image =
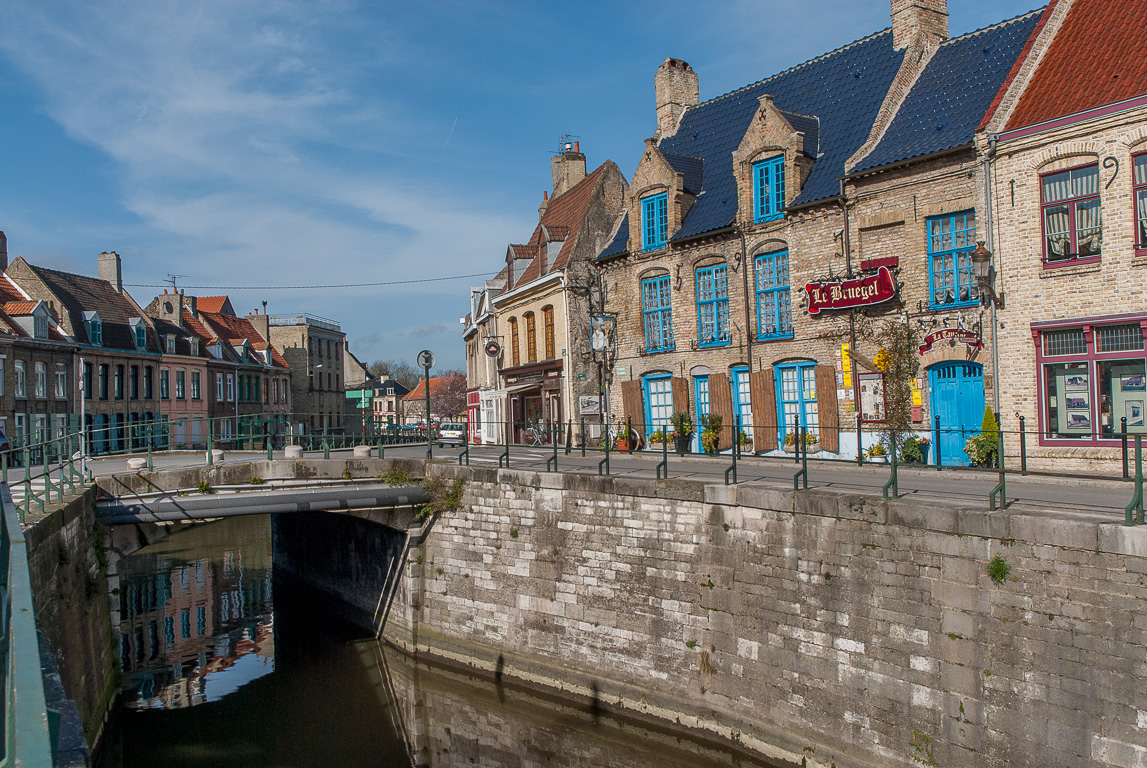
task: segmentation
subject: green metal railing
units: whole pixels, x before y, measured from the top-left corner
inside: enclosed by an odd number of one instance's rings
[[[3,696],[4,720],[5,724],[0,767],[49,768],[53,765],[53,748],[39,655],[26,543],[8,485],[0,485],[0,504],[3,508],[0,554],[0,566],[3,572],[4,593],[0,598],[2,641],[0,645],[0,668],[4,677]]]

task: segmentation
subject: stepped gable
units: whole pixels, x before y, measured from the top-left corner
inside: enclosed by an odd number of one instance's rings
[[[903,102],[885,134],[869,154],[850,169],[850,173],[858,173],[885,165],[972,144],[977,127],[989,108],[1040,19],[1042,11],[1033,12],[950,40],[939,46]]]
[[[683,114],[676,134],[660,140],[661,152],[692,156],[703,159],[703,189],[689,211],[680,230],[671,237],[674,241],[701,235],[730,225],[736,217],[738,201],[732,158],[759,106],[759,97],[770,94],[779,110],[801,116],[816,116],[818,157],[800,195],[790,205],[799,206],[837,196],[838,178],[844,174],[846,160],[864,144],[903,59],[904,50],[894,50],[892,30],[888,29],[741,89],[690,108]],[[806,131],[806,152],[810,140]]]
[[[1012,130],[1144,95],[1147,91],[1147,37],[1142,32],[1147,26],[1147,3],[1142,0],[1075,0],[1011,114],[1005,130]]]

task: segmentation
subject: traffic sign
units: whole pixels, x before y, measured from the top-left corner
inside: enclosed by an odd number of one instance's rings
[[[417,357],[417,363],[420,368],[427,369],[432,368],[436,362],[433,353],[428,350],[422,350]]]

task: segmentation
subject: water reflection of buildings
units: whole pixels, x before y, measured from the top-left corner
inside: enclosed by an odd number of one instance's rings
[[[127,706],[138,708],[182,708],[207,701],[273,669],[274,650],[270,558],[238,548],[224,551],[221,560],[204,558],[189,561],[161,554],[139,558],[125,567],[120,580],[121,625],[120,630],[124,699]],[[239,680],[221,681],[214,695],[207,690],[209,674],[233,669],[242,658],[254,654],[259,663],[246,663]]]

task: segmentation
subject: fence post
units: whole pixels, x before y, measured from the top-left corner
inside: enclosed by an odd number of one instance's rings
[[[725,485],[738,484],[737,473],[737,463],[739,443],[740,423],[740,417],[739,415],[734,418],[734,424],[730,426],[733,430],[732,463],[730,467],[726,469],[725,476]],[[732,483],[730,483],[730,473],[732,476]]]
[[[503,453],[499,455],[498,462],[499,469],[503,467],[503,460],[505,468],[509,468],[510,464],[510,444],[511,438],[512,420],[507,420],[506,424],[505,441],[505,447]]]
[[[997,433],[997,445],[998,483],[992,490],[989,497],[989,509],[993,512],[996,508],[996,500],[998,495],[1000,508],[1005,510],[1007,505],[1006,496],[1006,482],[1003,431],[1001,428]]]
[[[666,430],[662,430],[663,438],[662,440],[663,452],[662,460],[656,465],[656,475],[657,479],[668,479],[667,462],[667,458],[668,452],[667,448],[668,442],[668,436]]]
[[[1142,457],[1142,435],[1138,434],[1135,437],[1135,489],[1132,501],[1126,508],[1126,514],[1125,525],[1141,525],[1145,522],[1144,499],[1143,489],[1144,479]]]
[[[567,419],[567,426],[565,438],[565,455],[570,455],[572,448],[572,419]]]
[[[891,470],[889,479],[882,489],[882,494],[884,499],[890,499],[889,489],[891,489],[891,498],[899,498],[898,489],[898,478],[897,435],[895,430],[891,430],[890,434],[891,442],[889,453],[889,461]]]
[[[323,441],[322,445],[324,454],[324,459],[330,459],[329,428],[329,414],[323,414]]]
[[[1123,479],[1129,479],[1129,464],[1128,445],[1127,420],[1127,416],[1121,416],[1121,443],[1122,465],[1122,475]]]
[[[1027,467],[1026,444],[1025,417],[1019,415],[1020,439],[1021,461],[1021,474],[1026,476],[1028,474]]]
[[[800,419],[799,414],[794,416],[793,430],[794,446],[800,438]],[[800,446],[796,445],[797,449],[794,458],[794,463],[800,463]]]
[[[856,426],[858,450],[857,463],[858,466],[863,466],[864,462],[863,433],[863,424],[862,415],[858,413]]]
[[[584,458],[586,454],[586,437],[585,420],[584,415],[581,419],[581,456]]]
[[[934,442],[936,466],[937,471],[942,471],[941,430],[941,424],[939,415],[935,415],[935,427],[936,437]]]
[[[612,441],[609,432],[609,426],[607,422],[605,432],[603,436],[603,442],[605,454],[603,459],[599,461],[598,468],[599,476],[603,474],[603,465],[605,475],[610,475],[610,445]]]
[[[207,447],[207,465],[213,465],[213,424],[211,419],[207,420],[208,433],[207,438],[208,438]]]
[[[463,464],[463,460],[465,460],[465,464],[468,466],[470,462],[469,454],[470,450],[469,437],[469,427],[468,414],[466,420],[464,421],[463,440],[463,450],[458,457],[458,462],[460,466]]]
[[[632,455],[636,441],[633,439],[632,418],[631,416],[626,416],[626,436],[628,453]]]
[[[805,436],[807,432],[807,428],[803,428],[798,432],[797,455],[802,461],[802,467],[794,476],[794,490],[800,490],[802,480],[804,489],[808,490],[807,461],[807,449],[805,446]]]
[[[547,471],[552,471],[557,472],[558,450],[557,436],[559,427],[551,427],[551,438],[553,453],[552,457],[548,457],[546,467]],[[551,470],[551,464],[552,463],[553,469]]]

